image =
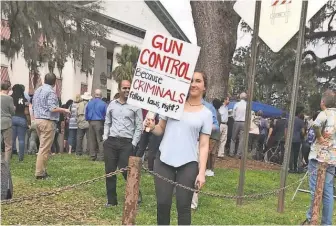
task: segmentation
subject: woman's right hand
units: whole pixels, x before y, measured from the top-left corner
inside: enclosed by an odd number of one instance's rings
[[[146,118],[144,124],[144,129],[148,132],[150,132],[154,130],[155,126],[155,120],[153,119]],[[148,130],[150,131],[147,131]]]

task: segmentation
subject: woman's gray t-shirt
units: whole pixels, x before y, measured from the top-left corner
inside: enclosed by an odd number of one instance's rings
[[[199,137],[200,133],[210,135],[212,130],[212,113],[204,105],[203,109],[197,112],[183,112],[182,117],[178,120],[161,116],[161,119],[166,120],[167,122],[163,138],[159,148],[161,153],[160,160],[166,164],[174,167],[178,167],[188,163],[194,161],[198,162],[198,155],[197,144]]]

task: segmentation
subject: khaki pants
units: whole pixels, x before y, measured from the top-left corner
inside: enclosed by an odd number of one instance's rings
[[[90,150],[91,159],[94,160],[100,161],[104,161],[104,153],[103,142],[104,122],[102,121],[89,121],[89,139],[88,139]]]
[[[1,131],[1,136],[2,138],[0,140],[4,139],[5,149],[4,160],[8,163],[10,162],[12,151],[12,129],[10,126],[10,128],[2,130]]]
[[[56,125],[54,121],[42,119],[37,119],[35,120],[36,124],[36,128],[38,136],[39,136],[40,144],[36,162],[36,169],[35,176],[45,176],[46,172],[46,168],[49,155],[51,153],[51,149],[53,142],[55,134],[56,129]]]
[[[218,143],[219,141],[211,139],[210,138],[209,145],[209,153],[207,163],[207,169],[212,170],[214,170],[215,162],[217,155],[218,147]]]
[[[220,138],[220,142],[218,154],[218,157],[224,157],[225,155],[225,147],[227,140],[227,136],[228,128],[227,124],[221,124],[220,127],[220,132],[221,134]]]

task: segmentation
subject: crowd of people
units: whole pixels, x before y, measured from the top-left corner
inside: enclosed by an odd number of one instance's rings
[[[17,149],[15,139],[19,139],[19,161],[23,161],[25,146],[29,147],[29,153],[37,153],[35,179],[46,179],[51,176],[47,173],[47,161],[51,154],[60,152],[58,137],[61,132],[67,142],[63,145],[67,153],[79,155],[88,154],[92,161],[104,161],[106,174],[127,166],[129,156],[143,157],[147,151],[148,168],[165,177],[188,187],[201,189],[205,182],[206,176],[215,176],[214,171],[216,158],[230,157],[241,158],[243,150],[243,137],[245,121],[247,95],[243,92],[239,96],[239,100],[230,111],[228,107],[231,97],[227,96],[221,100],[215,98],[211,104],[204,99],[208,87],[205,72],[196,71],[192,79],[189,91],[180,120],[170,118],[155,114],[150,114],[145,110],[128,104],[127,100],[131,85],[130,81],[122,80],[117,87],[119,92],[110,103],[103,100],[101,90],[95,90],[93,98],[87,91],[62,105],[55,92],[56,75],[49,73],[45,75],[44,84],[36,90],[31,97],[24,93],[24,86],[17,84],[12,87],[9,81],[2,81],[1,86],[1,135],[3,143],[5,160],[9,162],[13,151]],[[323,94],[321,102],[321,111],[306,122],[302,110],[298,110],[295,118],[291,157],[289,172],[301,172],[306,165],[311,173],[309,183],[312,194],[314,194],[316,179],[315,171],[318,161],[327,161],[330,165],[326,180],[322,224],[331,224],[333,205],[333,184],[336,160],[336,99],[334,91],[329,90]],[[249,142],[249,154],[252,159],[262,160],[269,149],[275,145],[279,147],[280,157],[279,162],[281,165],[284,149],[284,144],[288,126],[287,115],[283,114],[281,118],[273,119],[264,119],[262,111],[252,112]],[[198,194],[173,185],[159,178],[154,178],[157,203],[157,224],[169,225],[173,193],[175,192],[178,217],[178,224],[191,225],[191,209],[198,208]],[[118,206],[116,176],[106,178],[107,207]],[[83,149],[83,140],[86,135],[88,150]],[[300,149],[302,153],[303,164],[298,164]],[[28,130],[29,144],[24,142]],[[311,218],[310,208],[307,214],[308,222]],[[141,191],[139,192],[139,205],[142,201]],[[127,171],[122,175],[127,180]],[[322,144],[323,152],[319,151]]]

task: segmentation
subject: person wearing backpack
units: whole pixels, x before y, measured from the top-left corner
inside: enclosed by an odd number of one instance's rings
[[[81,99],[80,103],[76,106],[77,108],[76,115],[77,127],[78,125],[77,134],[76,151],[76,155],[82,155],[83,153],[89,155],[89,147],[88,149],[89,142],[88,137],[89,139],[89,123],[85,118],[85,110],[88,103],[92,98],[92,97],[89,92],[85,92],[82,96],[81,94]],[[85,150],[83,150],[83,140],[86,134],[87,146]]]
[[[304,166],[305,168],[308,164],[308,157],[310,152],[311,146],[315,141],[316,137],[315,132],[313,126],[313,124],[309,125],[308,125],[307,131],[306,134],[306,138],[302,144],[302,149],[301,147],[303,158],[304,160],[306,165]],[[318,115],[318,113],[315,113],[312,118],[312,119],[314,122]]]
[[[249,133],[249,151],[251,155],[252,159],[256,160],[257,158],[259,137],[260,135],[260,128],[259,130],[260,125],[261,117],[253,111],[252,110],[251,117],[251,121]]]
[[[301,171],[298,167],[298,163],[299,155],[301,147],[302,137],[304,137],[305,131],[305,125],[304,121],[300,118],[300,115],[302,110],[298,107],[296,111],[296,116],[294,122],[293,134],[292,141],[292,150],[291,148],[289,167],[290,168],[288,172],[291,173],[300,173]],[[287,131],[288,124],[286,124],[286,130],[285,135]]]

